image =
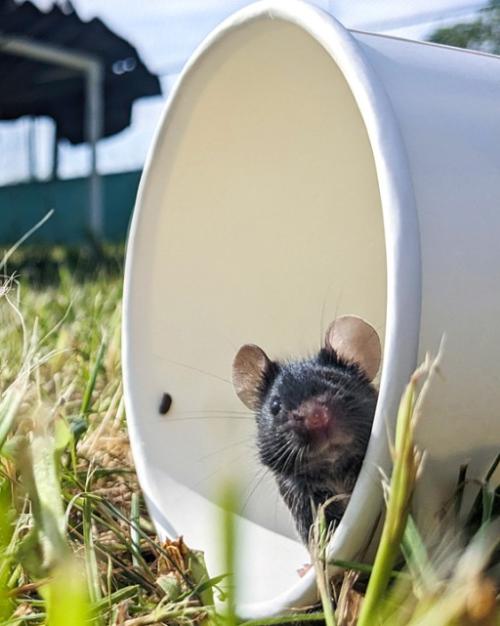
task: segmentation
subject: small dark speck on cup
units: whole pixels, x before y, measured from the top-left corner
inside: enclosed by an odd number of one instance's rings
[[[171,395],[167,393],[163,393],[160,403],[159,408],[159,412],[162,416],[163,415],[167,414],[172,404],[172,399]]]

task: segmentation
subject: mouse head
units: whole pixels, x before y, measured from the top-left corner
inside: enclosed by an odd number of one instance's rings
[[[378,335],[374,328],[367,322],[359,317],[351,315],[343,315],[330,324],[325,335],[324,346],[320,354],[346,366],[355,366],[369,381],[373,380],[379,369],[381,358],[381,347]],[[271,379],[275,376],[279,368],[278,364],[272,362],[261,348],[252,344],[246,344],[240,348],[233,362],[232,377],[234,389],[242,402],[249,408],[256,411],[262,402],[262,396]]]
[[[299,471],[292,458],[315,459],[319,463],[336,460],[349,451],[350,456],[363,456],[370,434],[377,396],[371,382],[379,369],[381,358],[380,339],[372,326],[357,316],[348,315],[337,318],[329,327],[326,333],[323,347],[314,358],[283,362],[272,361],[260,347],[253,345],[244,345],[238,352],[233,362],[233,385],[240,400],[257,415],[259,453],[263,462],[277,472]]]

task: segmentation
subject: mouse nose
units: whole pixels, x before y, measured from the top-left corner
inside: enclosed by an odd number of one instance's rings
[[[327,432],[330,428],[333,422],[333,415],[328,406],[316,400],[309,400],[304,402],[294,411],[290,415],[290,420],[292,427],[302,432],[306,432],[312,434],[322,434]]]

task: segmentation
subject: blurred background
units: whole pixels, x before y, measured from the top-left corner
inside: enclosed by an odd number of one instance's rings
[[[69,0],[0,0],[0,242],[3,247],[14,243],[53,208],[53,215],[30,239],[31,243],[77,245],[90,241],[124,242],[144,161],[165,102],[188,57],[210,31],[228,15],[251,2],[247,0]],[[399,3],[389,0],[309,0],[337,18],[347,27],[413,39],[433,41],[495,53],[500,53],[500,0],[481,2],[470,0],[407,0]]]

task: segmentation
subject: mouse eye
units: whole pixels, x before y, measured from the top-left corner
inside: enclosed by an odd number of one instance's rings
[[[270,411],[273,416],[277,416],[281,409],[281,402],[279,398],[274,398],[271,402],[270,407]]]

